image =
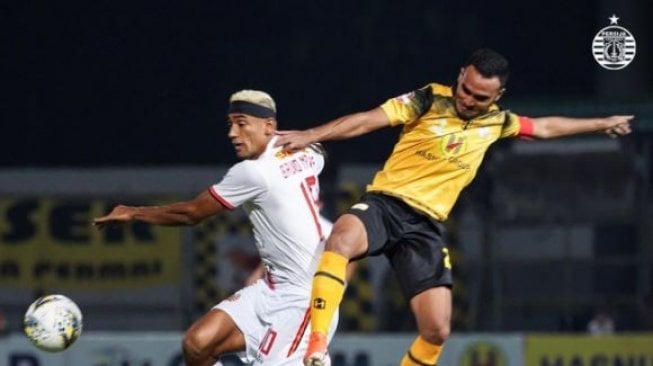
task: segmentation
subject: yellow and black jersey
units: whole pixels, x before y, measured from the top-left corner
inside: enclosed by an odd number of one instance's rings
[[[441,221],[446,219],[462,189],[472,181],[489,146],[500,138],[511,137],[531,133],[532,125],[529,119],[501,109],[496,105],[492,105],[487,113],[470,120],[462,120],[456,113],[450,87],[432,83],[423,88],[389,100],[381,106],[393,126],[404,124],[403,129],[393,151],[381,171],[377,172],[372,183],[366,189],[400,198],[413,207]]]

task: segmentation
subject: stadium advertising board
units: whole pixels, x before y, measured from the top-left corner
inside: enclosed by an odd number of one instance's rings
[[[85,332],[71,348],[61,353],[53,354],[40,351],[33,347],[22,334],[14,334],[0,340],[0,365],[17,366],[53,366],[76,365],[101,366],[113,365],[128,366],[181,366],[183,363],[180,345],[182,334],[173,332],[156,333]],[[484,335],[456,335],[451,338],[440,359],[440,364],[455,366],[500,366],[523,365],[522,350],[523,344],[521,336]],[[416,335],[403,333],[370,335],[352,334],[341,334],[334,338],[330,350],[333,365],[342,366],[396,366]],[[224,366],[239,366],[243,364],[234,356],[222,359]]]
[[[526,366],[639,366],[653,366],[653,335],[629,335],[594,337],[586,336],[535,335],[526,337]]]
[[[442,355],[438,364],[458,366],[523,366],[523,337],[519,335],[493,334],[471,334],[469,335],[452,336],[447,342]]]
[[[147,286],[172,284],[180,282],[181,254],[181,233],[179,229],[152,226],[141,223],[134,223],[98,230],[92,224],[93,218],[107,212],[114,205],[105,201],[80,199],[48,198],[41,199],[31,198],[14,199],[4,198],[0,200],[0,286],[7,288],[40,289],[46,293],[51,289],[89,289],[94,290],[136,288]]]

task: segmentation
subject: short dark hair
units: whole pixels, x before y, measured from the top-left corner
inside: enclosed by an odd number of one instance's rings
[[[506,85],[509,75],[509,64],[507,60],[504,56],[493,50],[489,49],[478,49],[472,53],[465,66],[473,65],[484,77],[489,78],[497,76],[502,86]]]

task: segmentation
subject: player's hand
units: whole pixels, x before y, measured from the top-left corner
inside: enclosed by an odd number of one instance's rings
[[[309,129],[304,131],[283,131],[275,143],[275,147],[282,146],[284,151],[289,152],[293,152],[301,150],[305,148],[309,145],[314,142],[313,135]]]
[[[635,117],[632,115],[628,115],[626,116],[620,115],[616,116],[607,117],[609,126],[606,130],[605,128],[605,133],[612,138],[617,138],[617,137],[626,135],[632,132],[630,121]]]
[[[93,225],[94,225],[101,229],[106,225],[122,223],[128,222],[132,221],[135,213],[135,208],[133,207],[122,205],[118,205],[108,214],[104,216],[93,219]]]

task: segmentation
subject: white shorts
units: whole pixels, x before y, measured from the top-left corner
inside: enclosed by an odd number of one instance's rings
[[[243,363],[253,365],[273,365],[277,366],[288,365],[298,366],[303,365],[302,360],[307,348],[310,334],[310,322],[309,313],[310,289],[302,289],[295,286],[274,284],[274,288],[268,286],[267,282],[261,279],[251,285],[240,290],[214,307],[226,312],[234,321],[245,337],[246,351],[238,354]],[[332,339],[338,323],[338,313],[336,313],[330,327],[328,341]],[[331,364],[327,354],[327,365]]]

